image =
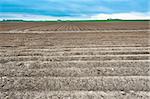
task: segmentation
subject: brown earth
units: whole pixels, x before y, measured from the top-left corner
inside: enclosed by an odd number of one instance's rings
[[[83,31],[100,30],[137,30],[150,29],[149,24],[149,22],[99,22],[101,23],[97,22],[17,22],[19,23],[13,22],[0,22],[0,31],[8,31],[15,30],[26,31],[24,30],[33,31]]]
[[[150,48],[149,37],[150,33],[147,31],[149,28],[148,23],[132,22],[134,23],[50,23],[4,23],[6,24],[1,23],[0,44],[0,99],[149,99],[150,97]],[[101,31],[94,32],[97,29],[102,30],[132,30],[127,32],[122,31],[114,32],[99,32]],[[3,33],[3,31],[11,31],[15,29],[14,33]],[[24,31],[27,30],[26,33],[17,33],[17,31]],[[43,31],[38,33],[33,33],[29,31]],[[61,32],[57,33],[57,31],[69,31],[67,32]],[[131,31],[134,30],[143,30],[144,31]],[[92,31],[92,32],[85,32],[88,30]],[[45,31],[48,31],[52,33],[46,33]],[[68,32],[70,31],[77,31],[79,32]],[[14,26],[11,24],[15,24]]]

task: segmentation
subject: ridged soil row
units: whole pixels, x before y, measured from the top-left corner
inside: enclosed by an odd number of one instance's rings
[[[3,99],[7,97],[7,98],[16,99],[38,99],[36,98],[41,99],[149,99],[150,95],[150,93],[148,92],[139,91],[139,92],[132,91],[128,92],[118,91],[112,91],[114,92],[109,91],[103,92],[105,91],[45,91],[41,92],[35,91],[25,91],[27,92],[14,91],[12,92],[10,91],[6,92],[0,92],[1,99]]]
[[[1,77],[0,80],[0,87],[1,87],[0,91],[37,91],[35,90],[42,91],[46,91],[44,90],[51,91],[74,91],[72,90],[81,91],[132,91],[130,90],[137,91],[145,91],[149,92],[150,90],[150,84],[149,86],[150,81],[150,77],[146,76],[107,76],[103,76],[101,77]]]
[[[145,55],[141,54],[143,55],[82,55],[66,56],[49,56],[51,57],[45,56],[20,56],[6,57],[0,58],[0,63],[4,63],[16,61],[16,62],[19,61],[17,62],[22,61],[49,61],[53,62],[58,61],[58,62],[63,61],[100,61],[115,60],[148,60],[150,56],[149,54],[143,54]]]
[[[71,56],[80,55],[96,55],[94,56],[99,55],[131,55],[146,54],[150,54],[150,51],[142,51],[133,50],[129,51],[102,51],[104,52],[98,51],[93,51],[95,52],[89,51],[69,51],[61,52],[61,51],[59,52],[55,52],[51,51],[52,52],[44,51],[46,52],[42,51],[41,52],[39,51],[24,52],[20,51],[18,52],[12,52],[14,53],[10,52],[5,52],[1,53],[0,57],[4,57],[19,56],[68,56],[73,55]]]
[[[53,68],[36,69],[30,69],[24,68],[26,69],[20,68],[8,69],[4,68],[6,69],[0,69],[0,77],[6,76],[9,77],[93,77],[98,76],[96,77],[101,76],[149,76],[150,71],[150,67],[139,66],[135,67],[115,67],[111,66],[113,67],[103,67],[91,68],[93,67],[89,68],[88,67],[84,68],[78,68],[74,67],[70,68],[55,68],[57,67]]]
[[[42,61],[22,61],[16,62],[16,61],[5,63],[0,63],[0,69],[18,69],[16,68],[21,69],[44,69],[48,68],[46,69],[57,68],[82,68],[80,69],[85,68],[90,68],[107,67],[119,67],[117,68],[126,67],[149,67],[150,61],[148,60],[114,60],[110,61],[70,61],[58,62]]]
[[[140,40],[136,41],[138,40],[133,40],[123,41],[119,40],[121,41],[114,40],[112,41],[108,40],[110,41],[106,40],[107,41],[101,41],[98,39],[79,39],[81,38],[75,39],[57,39],[53,38],[55,39],[51,39],[43,41],[43,42],[39,40],[31,40],[27,41],[23,39],[22,41],[18,41],[18,40],[8,43],[9,42],[4,42],[5,45],[0,44],[1,47],[7,47],[5,48],[13,46],[19,47],[20,46],[29,46],[27,47],[34,46],[42,46],[40,45],[45,46],[62,46],[63,44],[65,45],[72,46],[70,45],[78,46],[78,45],[82,46],[83,45],[84,47],[84,43],[89,43],[90,45],[94,44],[98,45],[102,45],[113,46],[111,47],[116,46],[118,46],[118,42],[119,43],[121,48],[121,45],[126,46],[145,46],[143,47],[149,46],[148,42],[147,44],[148,40],[143,40],[145,41]]]
[[[98,52],[97,51],[101,52],[108,51],[132,51],[130,52],[137,51],[149,51],[150,49],[150,47],[143,46],[142,48],[142,46],[140,47],[128,46],[130,47],[122,46],[103,46],[99,47],[101,46],[94,47],[96,46],[92,46],[88,48],[86,47],[88,46],[83,47],[77,46],[79,47],[71,46],[66,46],[68,47],[63,46],[61,47],[57,46],[53,47],[52,45],[52,47],[48,46],[47,47],[41,46],[37,46],[38,45],[34,46],[26,46],[26,47],[24,46],[20,47],[6,46],[0,47],[0,49],[1,47],[0,52],[4,53],[2,52],[9,52],[7,53],[12,52],[48,52],[46,53],[53,52],[76,52],[74,51],[85,52],[89,51],[96,52],[94,51]]]

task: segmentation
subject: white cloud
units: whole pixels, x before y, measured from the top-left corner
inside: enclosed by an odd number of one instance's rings
[[[150,19],[150,12],[146,13],[132,12],[130,13],[121,13],[105,14],[98,14],[89,16],[85,15],[82,15],[78,17],[55,17],[43,15],[26,14],[10,13],[0,13],[0,20],[7,19],[16,19],[31,20],[55,20],[59,19],[66,20],[91,20],[89,19],[93,20],[97,20],[110,19],[108,18],[115,19]]]
[[[79,17],[56,17],[45,15],[39,15],[29,14],[25,14],[11,13],[0,13],[0,20],[6,19],[11,20],[19,20],[17,19],[21,20],[19,19],[28,20],[59,20],[57,19],[66,20],[85,20],[90,19],[84,15],[82,15]]]
[[[49,16],[41,15],[28,14],[24,14],[12,13],[3,13],[1,14],[0,15],[0,20],[7,19],[17,19],[30,20],[55,20],[58,18]]]
[[[135,12],[131,12],[129,13],[120,13],[106,14],[99,14],[91,16],[91,19],[110,19],[108,18],[117,19],[150,19],[150,12],[145,13]]]

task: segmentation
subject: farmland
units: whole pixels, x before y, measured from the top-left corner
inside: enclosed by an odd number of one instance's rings
[[[88,31],[105,30],[140,30],[149,29],[149,23],[147,22],[0,22],[0,31],[9,31],[13,30],[22,31]]]
[[[1,99],[149,99],[150,97],[150,59],[149,61],[150,53],[150,46],[149,39],[150,31],[149,22],[1,22],[0,25],[0,95]]]

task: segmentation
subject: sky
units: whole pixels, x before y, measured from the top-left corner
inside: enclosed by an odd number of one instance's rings
[[[0,20],[5,19],[15,19],[34,20],[58,20],[56,19],[68,20],[93,19],[91,20],[95,19],[98,20],[111,18],[114,19],[150,19],[150,7],[149,9],[150,4],[150,0],[0,0]]]

